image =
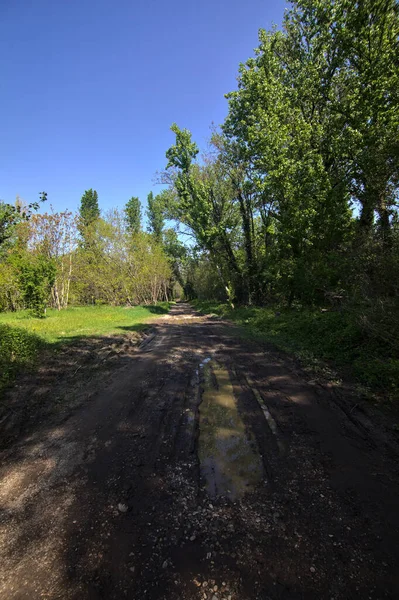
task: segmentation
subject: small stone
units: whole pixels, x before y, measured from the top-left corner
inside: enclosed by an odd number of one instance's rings
[[[190,538],[190,541],[194,541],[196,538],[195,534],[194,536],[193,534]]]
[[[135,571],[135,567],[133,566],[134,567],[130,567],[129,569],[133,574]]]
[[[128,510],[128,506],[126,504],[120,503],[118,505],[118,510],[122,513],[126,513]]]
[[[315,567],[311,566],[313,567],[310,567],[310,572],[315,573],[316,570]]]
[[[218,591],[218,587],[216,584],[213,588],[213,591],[216,592]]]
[[[165,560],[162,565],[162,568],[165,569],[166,569],[168,565],[168,561],[166,560]]]
[[[205,580],[202,584],[202,588],[203,586],[204,588],[208,586],[208,582],[206,581]]]

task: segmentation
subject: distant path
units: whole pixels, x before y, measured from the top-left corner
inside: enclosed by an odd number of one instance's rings
[[[188,304],[178,304],[155,324],[155,336],[124,358],[103,388],[60,424],[45,424],[1,456],[0,489],[0,598],[5,599],[163,599],[167,600],[372,599],[399,598],[399,495],[398,456],[378,425],[337,403],[332,392],[305,380],[287,359],[238,339],[217,319],[197,315]]]

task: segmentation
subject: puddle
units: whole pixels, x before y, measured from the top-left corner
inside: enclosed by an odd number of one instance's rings
[[[223,495],[233,499],[243,496],[245,492],[251,491],[263,477],[263,468],[262,461],[257,449],[255,439],[247,434],[245,425],[238,411],[237,400],[234,395],[232,383],[227,369],[213,360],[207,359],[201,363],[202,383],[204,389],[200,406],[199,426],[200,430],[198,451],[201,465],[201,474],[206,483],[206,489],[211,496]]]

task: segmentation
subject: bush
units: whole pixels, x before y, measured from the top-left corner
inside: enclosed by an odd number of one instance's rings
[[[43,340],[38,336],[28,332],[26,330],[2,324],[0,324],[0,392],[2,392],[13,380],[19,371],[23,369],[31,368],[35,365],[39,349],[44,345]]]

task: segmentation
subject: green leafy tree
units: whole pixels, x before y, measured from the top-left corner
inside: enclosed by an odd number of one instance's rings
[[[141,230],[141,205],[140,201],[138,197],[133,197],[126,203],[125,210],[125,217],[128,231],[132,234],[138,234]]]
[[[35,317],[44,317],[50,294],[56,278],[57,268],[54,260],[40,254],[25,253],[21,255],[14,257],[14,264],[18,273],[19,286],[22,298],[26,307],[31,309]]]
[[[218,269],[226,289],[234,288],[233,294],[240,302],[245,300],[245,287],[238,243],[240,221],[238,208],[232,200],[234,193],[232,182],[226,175],[224,167],[220,161],[211,157],[202,165],[195,161],[198,151],[197,145],[192,141],[190,132],[186,129],[182,130],[175,123],[171,128],[176,136],[176,143],[165,153],[168,160],[167,169],[170,173],[174,194],[170,194],[167,210],[167,216],[183,224],[195,239],[200,248],[208,252]]]
[[[97,191],[90,188],[89,190],[86,190],[82,197],[79,210],[80,222],[80,228],[83,229],[88,227],[97,220],[100,216],[100,211],[98,203],[98,196]]]
[[[100,217],[100,211],[98,203],[98,196],[97,191],[91,188],[86,190],[81,199],[79,210],[78,228],[84,248],[90,245],[93,232]]]
[[[98,196],[97,191],[91,188],[86,190],[81,199],[79,210],[79,215],[77,227],[81,238],[82,247],[87,249],[91,244],[95,235],[95,230],[100,217],[100,211],[98,203]]]
[[[38,210],[40,203],[47,200],[47,192],[41,192],[39,196],[39,202],[33,202],[24,207],[22,203],[17,201],[14,205],[0,201],[0,248],[15,235],[15,228],[18,223],[29,220],[34,212]]]
[[[156,240],[161,241],[164,224],[164,218],[165,202],[164,197],[165,193],[162,193],[156,196],[155,197],[151,191],[147,198],[147,208],[148,228],[149,232],[155,236]]]

